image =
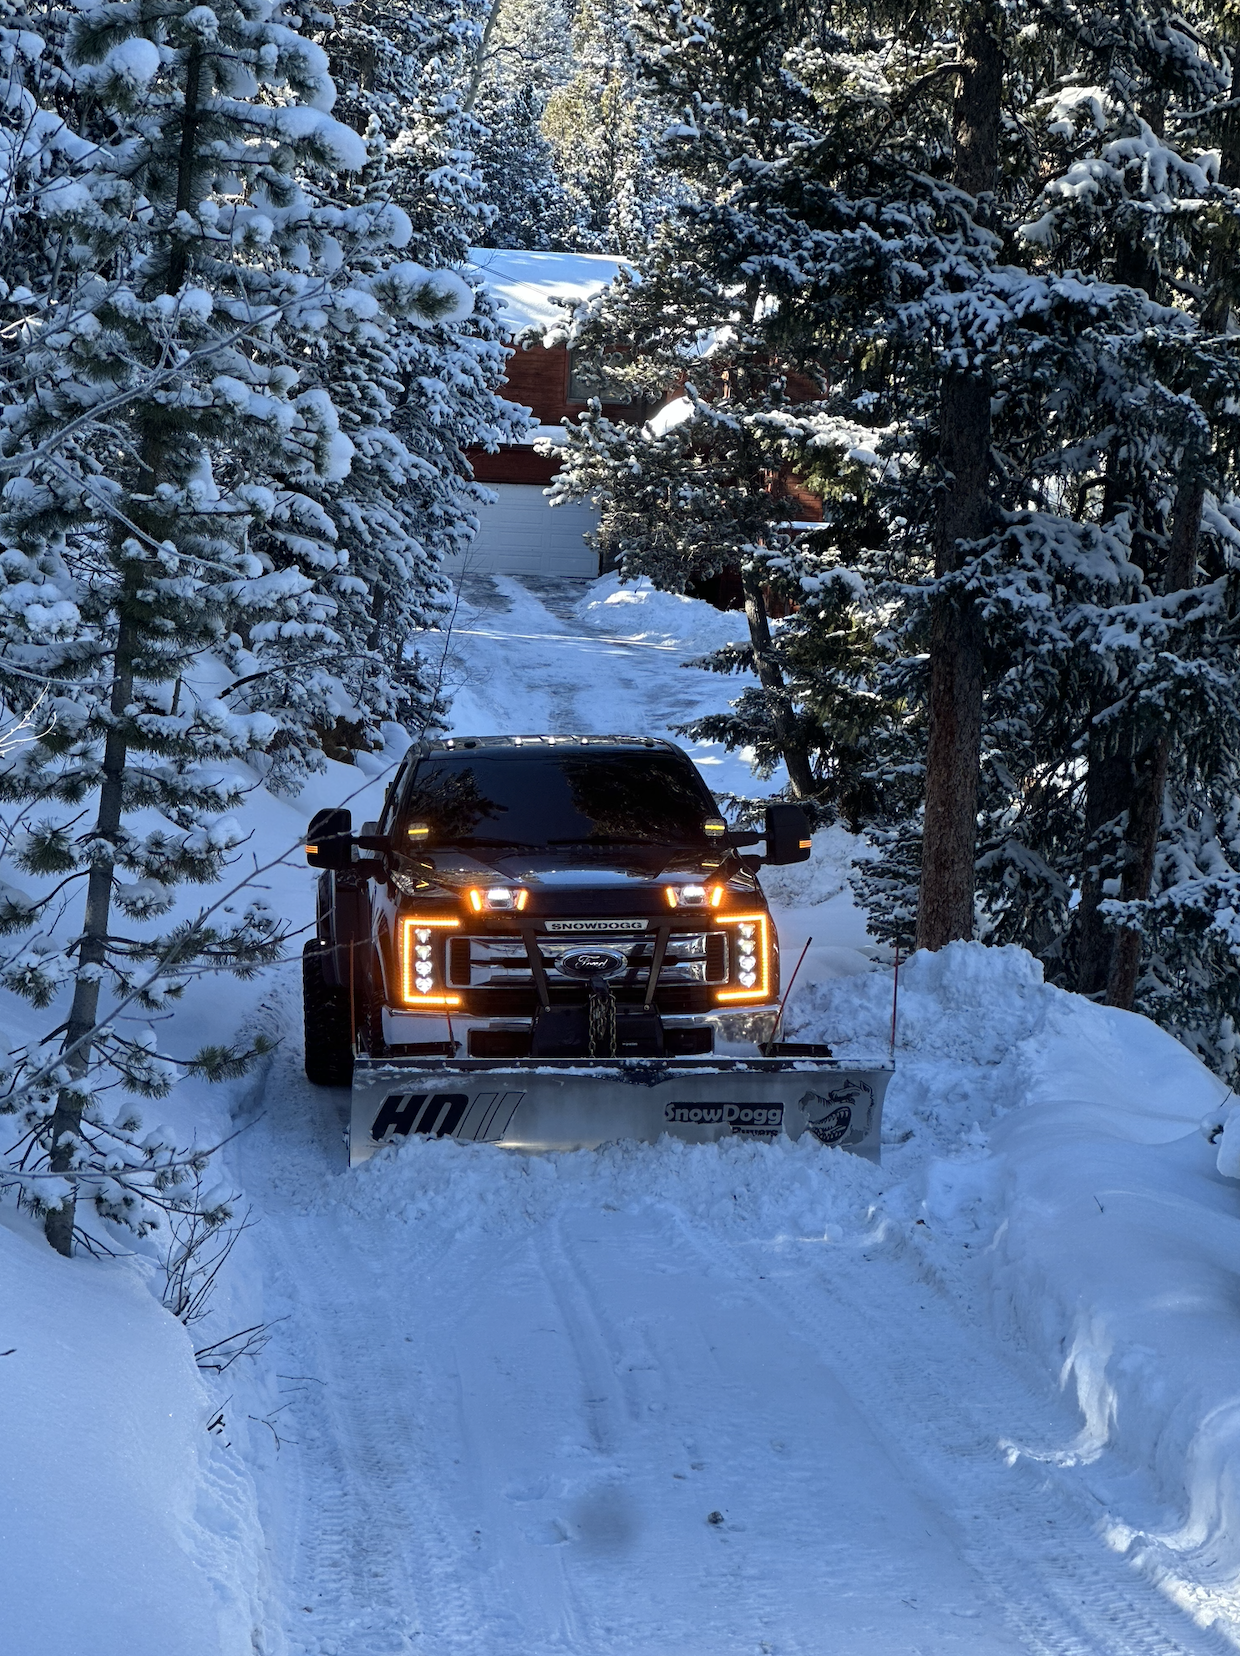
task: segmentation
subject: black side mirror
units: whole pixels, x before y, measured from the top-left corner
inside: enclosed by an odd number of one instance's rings
[[[306,847],[307,862],[310,866],[331,869],[343,869],[351,866],[353,845],[351,813],[346,807],[317,811],[309,824]]]
[[[810,824],[805,811],[798,805],[787,803],[769,805],[765,812],[766,823],[765,828],[766,850],[763,862],[770,865],[784,865],[802,862],[809,859],[812,847]]]

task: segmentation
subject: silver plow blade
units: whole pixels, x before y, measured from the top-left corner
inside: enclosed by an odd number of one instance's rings
[[[735,1136],[771,1141],[783,1133],[795,1139],[807,1132],[824,1145],[840,1146],[878,1163],[882,1104],[893,1066],[884,1062],[758,1057],[655,1059],[472,1059],[422,1058],[357,1059],[354,1071],[350,1141],[350,1164],[366,1160],[382,1145],[414,1135],[487,1143],[525,1152],[589,1149],[614,1140],[657,1141],[664,1133],[698,1144]]]

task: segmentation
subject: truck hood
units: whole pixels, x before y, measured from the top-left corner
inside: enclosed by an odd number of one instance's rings
[[[691,881],[726,876],[724,866],[734,860],[721,853],[652,846],[607,846],[592,850],[576,847],[562,851],[507,850],[472,854],[460,849],[444,848],[426,856],[436,881],[453,890],[484,884],[507,884],[561,891],[620,887],[631,890],[636,886],[665,884],[668,880]]]

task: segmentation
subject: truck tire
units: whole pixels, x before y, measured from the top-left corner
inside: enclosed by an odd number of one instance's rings
[[[303,952],[303,999],[305,1034],[304,1059],[305,1074],[312,1085],[346,1087],[352,1084],[353,1058],[353,1043],[348,990],[326,984],[324,980],[319,957],[323,946],[313,939],[305,944]]]

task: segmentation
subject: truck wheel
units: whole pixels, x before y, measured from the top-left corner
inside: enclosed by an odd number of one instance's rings
[[[316,941],[308,941],[303,949],[303,999],[305,1030],[304,1066],[306,1076],[312,1084],[324,1086],[350,1086],[352,1081],[353,1059],[353,1036],[347,990],[329,985],[324,981],[320,960],[322,946]]]

